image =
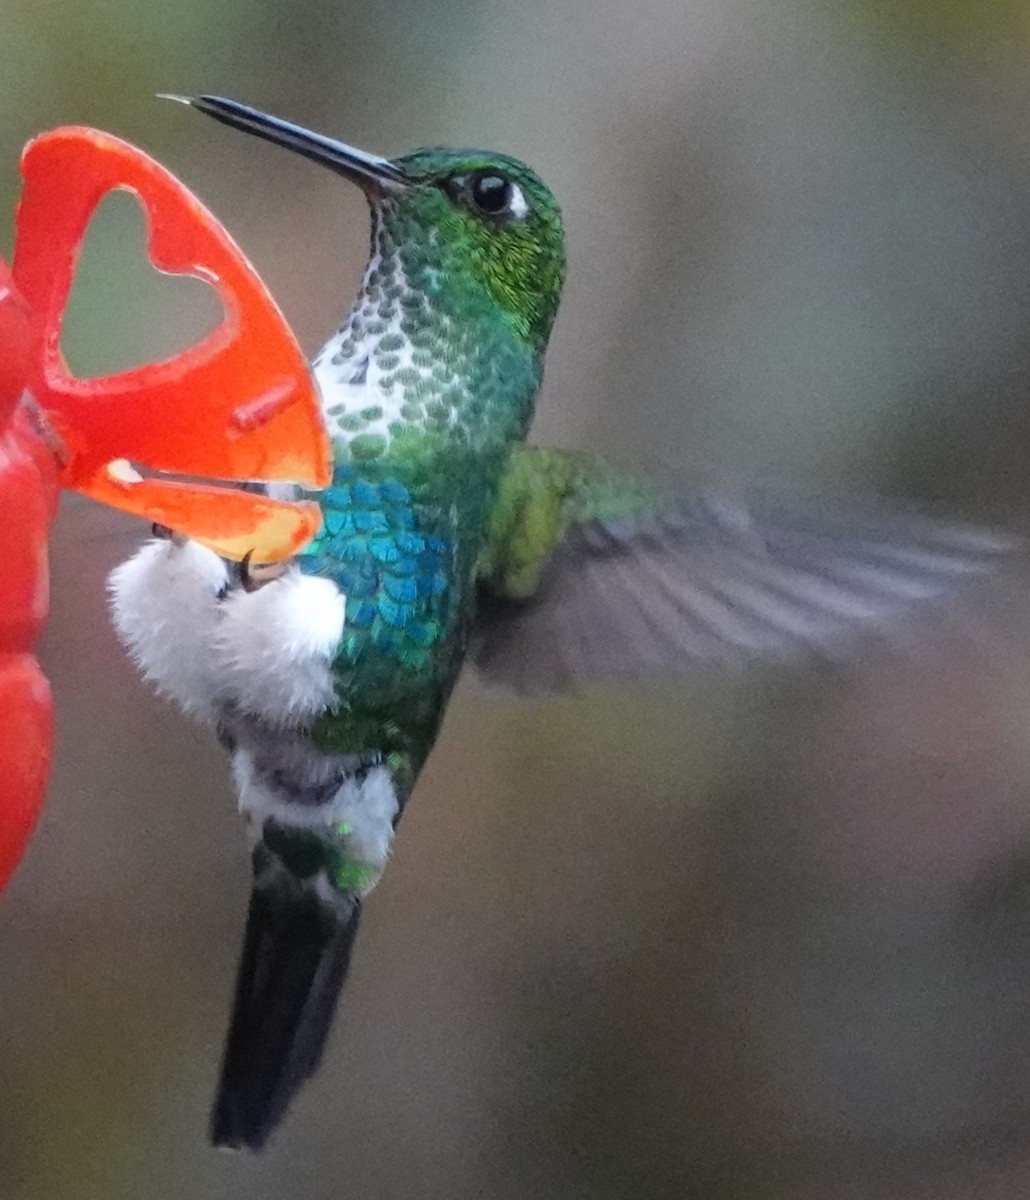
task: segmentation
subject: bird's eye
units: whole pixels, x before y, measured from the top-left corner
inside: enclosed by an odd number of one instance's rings
[[[470,178],[469,193],[473,203],[478,210],[489,216],[499,216],[507,212],[511,207],[513,195],[513,185],[510,180],[493,171],[483,171]]]

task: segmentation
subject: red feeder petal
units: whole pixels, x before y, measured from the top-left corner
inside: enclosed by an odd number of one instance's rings
[[[330,452],[314,387],[304,357],[264,285],[220,224],[171,174],[139,150],[118,139],[88,128],[61,128],[34,139],[21,159],[25,185],[18,213],[14,276],[31,309],[30,385],[67,453],[60,483],[117,507],[161,522],[237,560],[252,550],[255,561],[276,561],[297,551],[317,530],[321,515],[314,504],[288,504],[234,489],[199,488],[156,478],[142,479],[125,465],[219,480],[288,480],[322,488],[328,484]],[[227,316],[202,342],[173,359],[98,379],[80,380],[70,375],[59,348],[61,320],[72,282],[79,245],[99,200],[116,187],[137,194],[148,217],[150,261],[160,270],[197,275],[217,288]]]
[[[6,264],[0,258],[0,515],[0,714],[0,889],[18,860],[37,820],[49,769],[52,715],[50,689],[30,651],[48,611],[46,536],[57,492],[57,466],[40,445],[23,409],[16,408],[25,388],[30,340],[27,308],[16,292]]]
[[[4,772],[0,790],[0,891],[20,859],[37,821],[44,795],[49,772],[52,725],[50,688],[33,655],[27,653],[19,655],[0,654],[0,768]]]
[[[4,260],[0,257],[0,425],[5,424],[12,414],[27,383],[30,346],[30,333],[28,309],[23,299],[15,289],[13,278]]]

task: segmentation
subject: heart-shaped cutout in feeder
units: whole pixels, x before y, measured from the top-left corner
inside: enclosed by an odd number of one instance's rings
[[[97,130],[67,126],[30,141],[22,157],[24,188],[19,208],[13,276],[31,312],[30,387],[52,428],[63,454],[62,485],[185,534],[231,558],[275,562],[300,549],[316,533],[321,517],[315,504],[278,501],[243,490],[142,475],[143,470],[223,481],[285,481],[320,488],[328,484],[330,452],[314,385],[302,353],[267,289],[225,230],[176,178],[137,148]],[[85,381],[71,375],[60,351],[61,322],[72,284],[79,248],[94,210],[105,195],[119,187],[136,194],[148,219],[148,257],[158,271],[195,276],[213,285],[226,312],[223,320],[200,342],[172,359]]]
[[[84,381],[120,372],[172,357],[207,337],[227,315],[213,285],[192,275],[157,272],[146,254],[147,218],[138,196],[122,188],[104,195],[90,218],[80,248],[71,290],[63,313],[60,334],[60,350],[71,376]]]

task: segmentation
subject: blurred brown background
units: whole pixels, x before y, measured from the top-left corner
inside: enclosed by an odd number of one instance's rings
[[[871,647],[853,671],[769,672],[604,690],[535,708],[484,702],[471,680],[462,685],[367,919],[326,1067],[261,1161],[214,1154],[204,1136],[245,910],[248,866],[223,759],[211,738],[149,695],[123,660],[105,619],[103,575],[144,532],[111,514],[70,502],[55,533],[53,616],[42,653],[56,691],[59,735],[51,795],[39,834],[0,907],[0,1197],[4,1200],[321,1200],[328,1197],[863,1198],[1023,1197],[1030,1193],[1030,643],[1018,584],[977,599],[974,636],[945,626],[903,657]],[[535,436],[702,472],[912,498],[944,511],[1021,523],[1030,495],[1030,6],[1023,0],[643,0],[371,1],[363,0],[4,0],[0,12],[0,212],[14,213],[19,148],[32,133],[60,123],[90,123],[135,140],[182,176],[233,229],[312,352],[346,309],[362,266],[368,227],[359,194],[325,172],[151,98],[156,91],[221,91],[387,154],[428,142],[497,146],[532,161],[564,201],[572,264]],[[99,214],[64,339],[79,372],[107,370],[184,344],[215,317],[204,287],[147,276],[134,203],[122,198]]]

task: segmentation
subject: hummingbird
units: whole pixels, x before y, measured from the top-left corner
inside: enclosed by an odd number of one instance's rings
[[[594,680],[805,654],[837,656],[859,633],[895,624],[988,569],[1008,543],[993,532],[890,513],[842,514],[762,492],[686,490],[590,453],[526,444],[566,270],[565,232],[560,207],[548,186],[522,161],[494,151],[430,148],[384,159],[235,101],[206,95],[179,99],[218,121],[300,154],[362,189],[371,214],[370,253],[358,298],[312,364],[333,449],[333,480],[316,498],[324,519],[313,542],[284,567],[229,563],[198,544],[163,531],[111,574],[113,624],[145,677],[170,699],[214,728],[228,754],[252,850],[253,888],[210,1134],[215,1145],[261,1151],[297,1091],[319,1066],[351,957],[363,905],[386,866],[398,822],[438,735],[451,692],[467,659],[490,684],[517,693],[546,696]]]

